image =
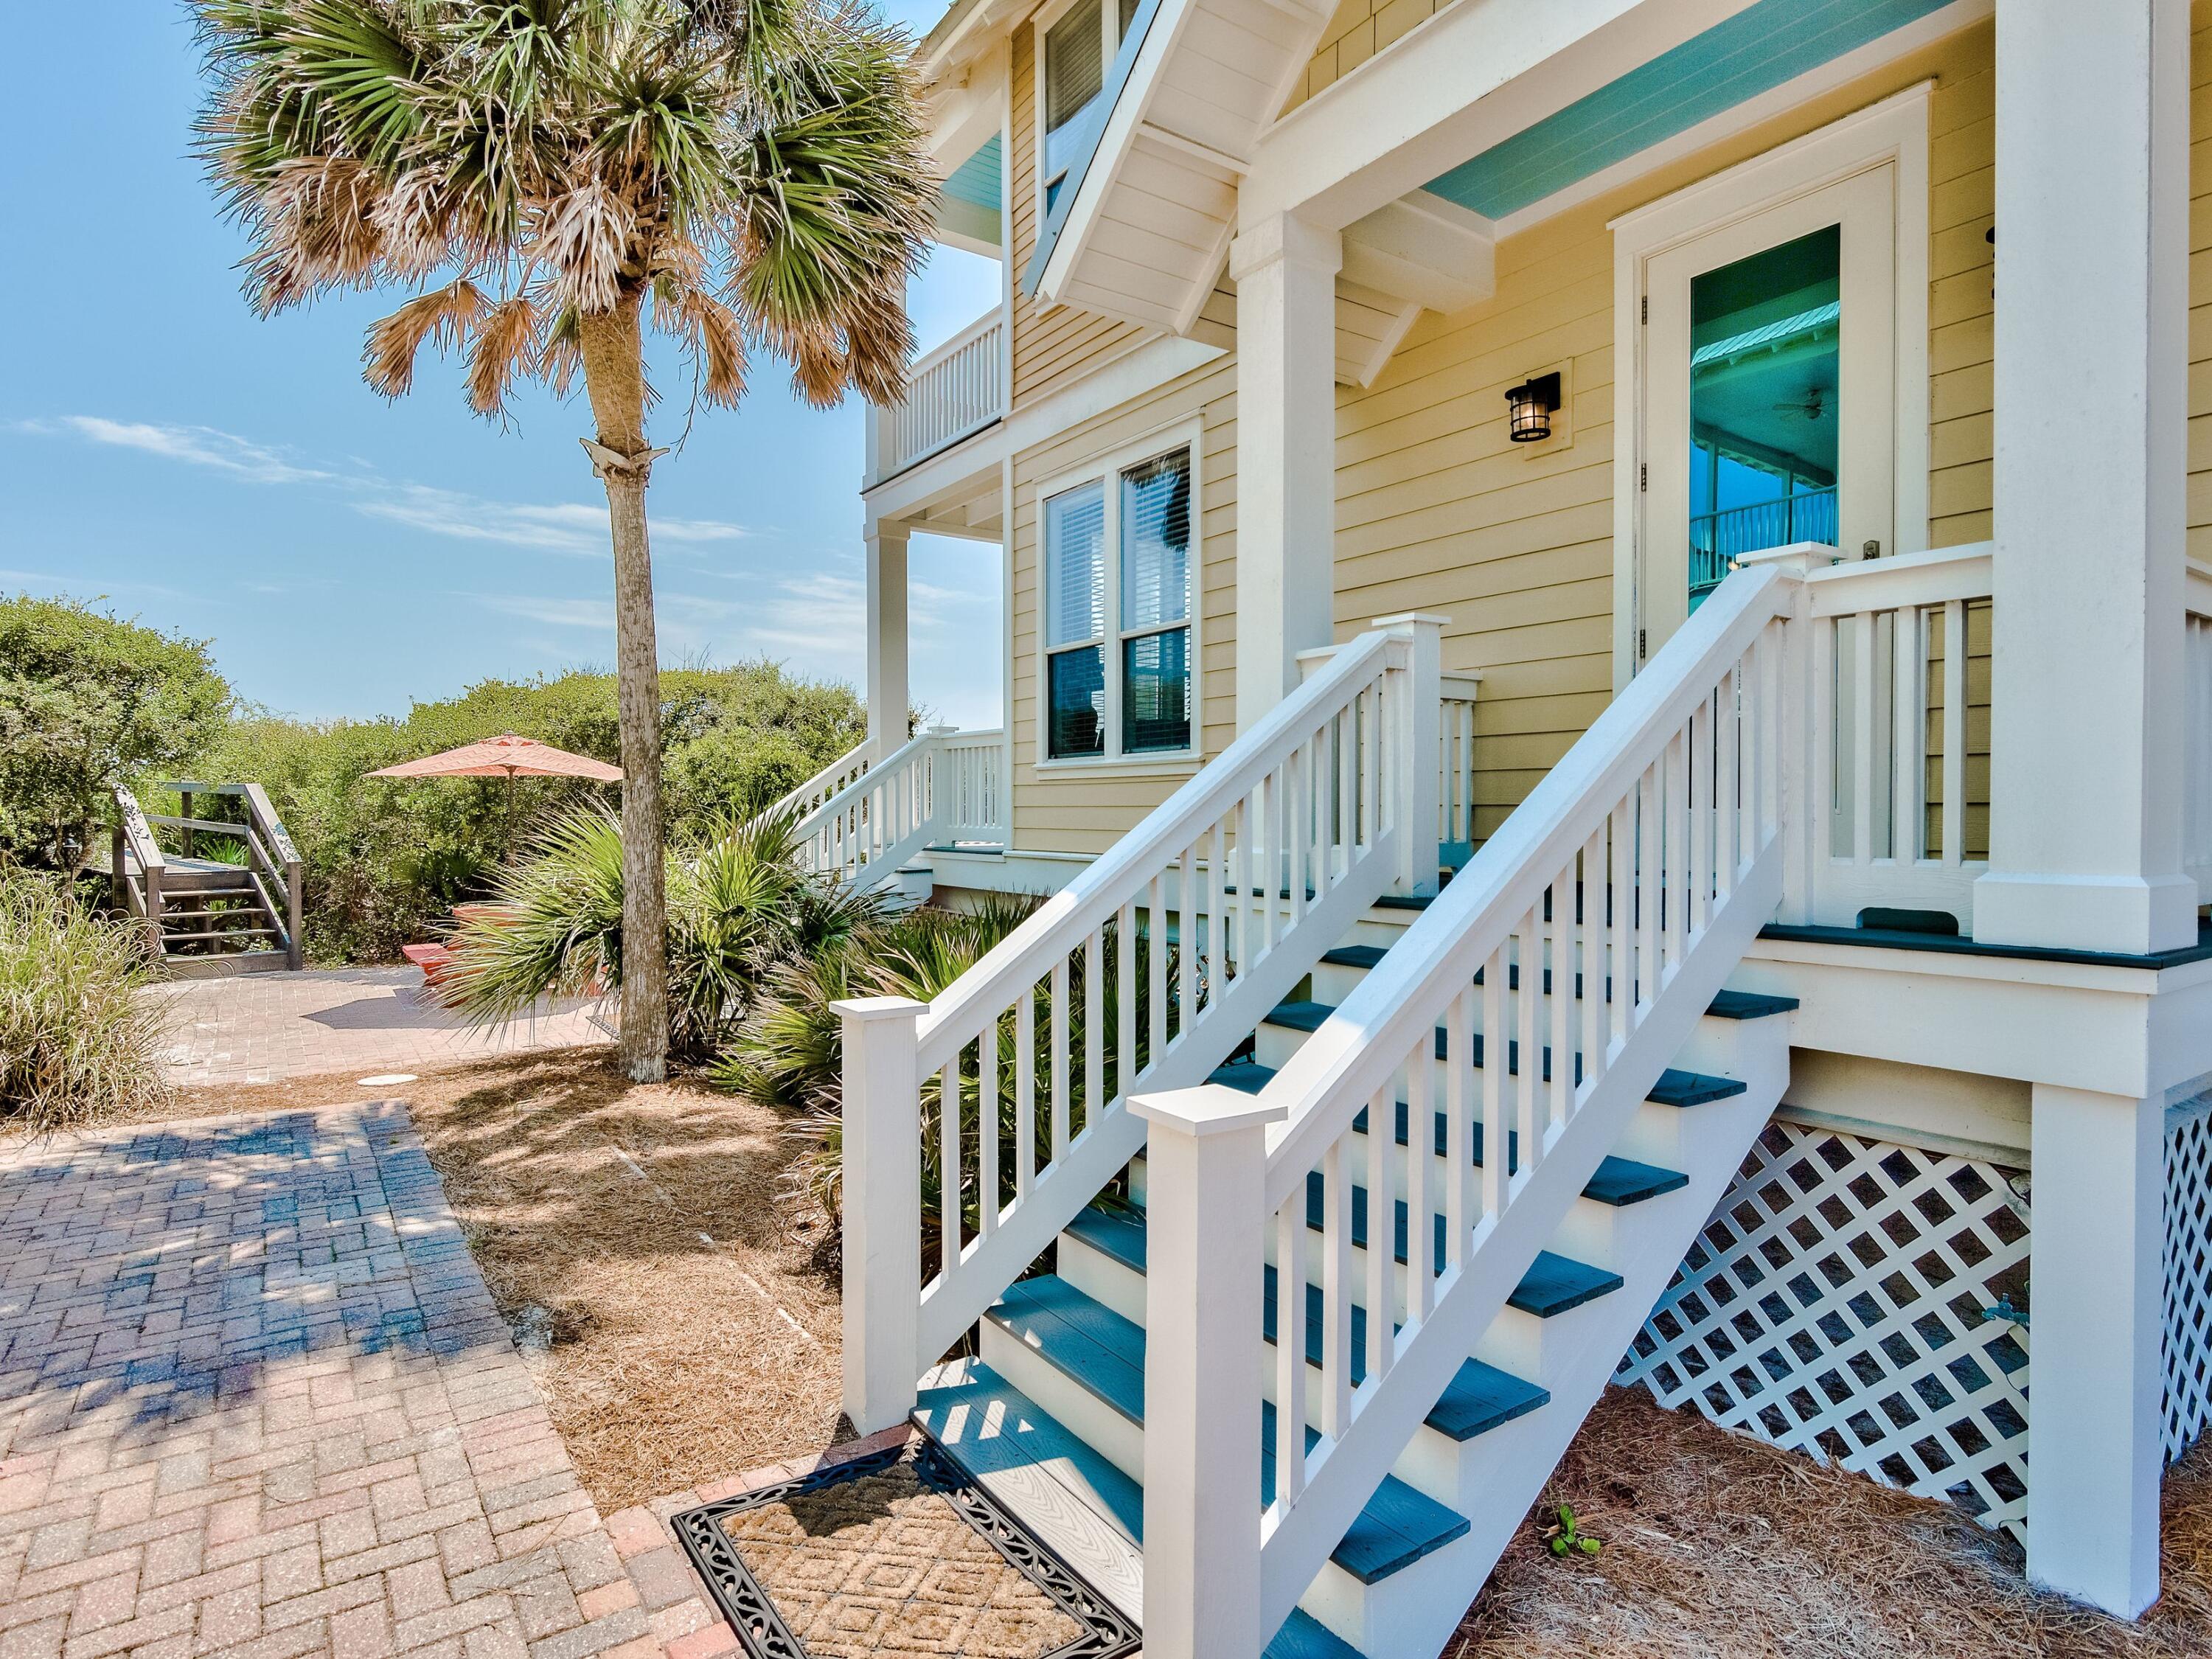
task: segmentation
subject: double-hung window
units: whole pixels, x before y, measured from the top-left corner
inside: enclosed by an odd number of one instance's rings
[[[1112,62],[1136,9],[1136,0],[1079,0],[1042,32],[1042,128],[1041,143],[1045,210],[1049,213],[1074,160],[1086,143],[1095,121],[1103,118],[1101,104],[1107,66]]]
[[[1041,514],[1044,553],[1046,758],[1053,760],[1182,754],[1194,747],[1194,674],[1192,635],[1192,451],[1187,445],[1071,485],[1045,498]]]

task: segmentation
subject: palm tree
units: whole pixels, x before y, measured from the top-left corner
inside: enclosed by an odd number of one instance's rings
[[[270,315],[331,289],[404,284],[418,292],[368,332],[364,378],[388,398],[408,391],[423,345],[465,353],[467,401],[482,416],[500,416],[519,376],[567,395],[580,374],[595,430],[583,443],[610,504],[615,575],[624,860],[622,1058],[635,1079],[662,1076],[668,1046],[658,675],[645,496],[657,450],[647,446],[644,328],[673,337],[691,368],[695,402],[730,408],[745,388],[749,342],[787,358],[800,395],[825,406],[853,387],[879,404],[899,396],[913,342],[903,298],[934,210],[921,104],[903,39],[853,0],[193,0],[213,85],[198,126],[198,146],[226,206],[250,234],[244,289],[256,311]]]

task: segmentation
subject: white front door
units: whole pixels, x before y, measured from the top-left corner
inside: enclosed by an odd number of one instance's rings
[[[1896,167],[1884,163],[1720,225],[1652,254],[1644,264],[1634,664],[1639,670],[1742,554],[1796,542],[1825,543],[1853,560],[1895,550]]]

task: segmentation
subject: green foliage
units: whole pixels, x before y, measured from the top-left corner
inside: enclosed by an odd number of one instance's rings
[[[216,738],[232,702],[229,688],[211,665],[205,644],[133,624],[74,599],[37,599],[27,595],[0,602],[0,861],[71,873],[97,847],[113,816],[111,790],[150,771],[177,767]]]
[[[309,724],[258,713],[235,720],[196,764],[211,775],[262,782],[303,857],[305,927],[310,954],[322,962],[392,960],[401,945],[435,936],[455,902],[487,897],[508,854],[507,786],[501,780],[379,780],[365,775],[386,765],[513,731],[610,762],[618,762],[615,682],[611,675],[576,672],[531,682],[483,681],[454,700],[416,704],[406,719]],[[863,710],[848,687],[797,680],[766,660],[725,669],[669,670],[661,676],[671,840],[696,842],[719,821],[747,816],[845,753],[865,734]],[[574,781],[520,779],[514,786],[517,849],[580,808],[615,804],[619,788]]]
[[[838,951],[885,922],[885,902],[816,877],[797,864],[786,818],[763,817],[748,822],[724,821],[672,853],[667,863],[670,1053],[678,1060],[708,1060],[730,1039],[770,972],[791,960]],[[538,838],[531,857],[501,873],[491,907],[465,921],[453,936],[456,961],[442,983],[447,1001],[487,1024],[516,1018],[544,995],[583,994],[618,988],[622,979],[623,882],[619,822],[605,808],[586,806],[563,814]]]
[[[1543,1535],[1552,1555],[1563,1558],[1577,1553],[1591,1556],[1598,1555],[1602,1547],[1601,1540],[1580,1529],[1571,1507],[1563,1502],[1558,1507],[1559,1524],[1547,1528]]]
[[[0,1123],[39,1130],[63,1127],[160,1099],[167,1092],[160,1058],[167,1035],[161,1004],[139,994],[149,970],[149,944],[142,926],[100,921],[75,902],[69,887],[58,879],[17,872],[0,877]]]

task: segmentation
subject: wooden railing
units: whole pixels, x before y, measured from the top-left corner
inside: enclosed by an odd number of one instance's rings
[[[965,841],[1005,844],[1007,833],[1004,795],[998,784],[1004,733],[998,730],[963,732],[941,726],[919,735],[881,761],[854,770],[851,763],[868,746],[864,744],[785,800],[795,805],[810,792],[818,797],[793,825],[799,859],[808,868],[858,886],[877,886],[923,848],[937,842]],[[850,780],[824,794],[817,788],[842,767]]]
[[[866,472],[870,484],[889,478],[987,427],[1004,415],[1006,402],[1007,339],[1003,313],[994,310],[917,361],[909,374],[905,396],[895,405],[872,410]]]
[[[838,1005],[844,1021],[845,1407],[864,1431],[900,1420],[913,1402],[916,1377],[964,1332],[1144,1144],[1144,1125],[1125,1108],[1136,1088],[1186,1088],[1213,1071],[1387,886],[1416,881],[1421,863],[1409,850],[1435,821],[1431,773],[1412,759],[1434,749],[1436,629],[1412,621],[1355,639],[932,1002],[874,998]],[[938,1269],[915,1297],[925,1221],[938,1237]]]
[[[1824,925],[1852,926],[1866,906],[1948,911],[1971,933],[1973,882],[1988,866],[1987,656],[1992,624],[1992,550],[1988,543],[1832,566],[1803,560],[1808,728],[1803,779],[1809,809],[1798,821],[1784,915]]]
[[[1803,690],[1785,673],[1786,637],[1801,582],[1795,574],[1766,568],[1734,573],[1511,815],[1254,1102],[1215,1087],[1141,1098],[1136,1109],[1149,1121],[1146,1422],[1175,1425],[1173,1455],[1146,1459],[1145,1534],[1194,1547],[1167,1569],[1231,1596],[1258,1577],[1259,1625],[1236,1649],[1256,1655],[1358,1515],[1773,908],[1780,890],[1785,752]],[[1243,1529],[1222,1495],[1258,1489],[1262,1264],[1271,1242],[1275,1268],[1276,1499]],[[1353,1277],[1352,1188],[1370,1193],[1363,1283]],[[1309,1388],[1308,1284],[1320,1286],[1319,1398]],[[1402,1277],[1389,1249],[1391,1194],[1403,1193],[1410,1218]],[[1317,1275],[1310,1270],[1308,1183],[1318,1171],[1324,1201]],[[1388,1131],[1402,1079],[1413,1133],[1402,1149]],[[1440,1105],[1448,1125],[1445,1158],[1437,1165],[1426,1127]],[[1440,1211],[1447,1219],[1440,1262],[1424,1218]],[[1169,1651],[1191,1651],[1193,1632],[1160,1632]],[[1352,1352],[1354,1304],[1365,1308],[1364,1354]],[[1202,1328],[1176,1310],[1206,1309]],[[1471,1137],[1488,1149],[1478,1170]]]
[[[118,785],[112,793],[117,818],[112,831],[112,866],[113,894],[116,902],[143,921],[152,955],[158,959],[163,952],[161,915],[167,860],[137,799],[131,792]]]
[[[1439,842],[1446,848],[1470,850],[1476,836],[1474,719],[1476,701],[1481,676],[1477,672],[1443,674],[1440,684]]]
[[[182,811],[175,815],[145,815],[133,795],[119,787],[114,792],[117,812],[114,847],[114,880],[125,904],[146,920],[156,951],[164,950],[165,878],[170,867],[153,833],[157,826],[179,835],[179,857],[193,857],[198,836],[215,836],[238,843],[244,855],[239,865],[261,909],[266,914],[291,970],[303,967],[302,911],[302,860],[260,784],[176,779],[153,786],[179,797]],[[210,819],[192,815],[192,800],[201,794],[237,799],[244,812],[241,819]],[[204,923],[199,934],[209,941],[221,939],[220,929]]]
[[[2212,902],[2212,565],[2191,561],[2185,586],[2185,640],[2183,854],[2184,871],[2197,882],[2200,905]]]

